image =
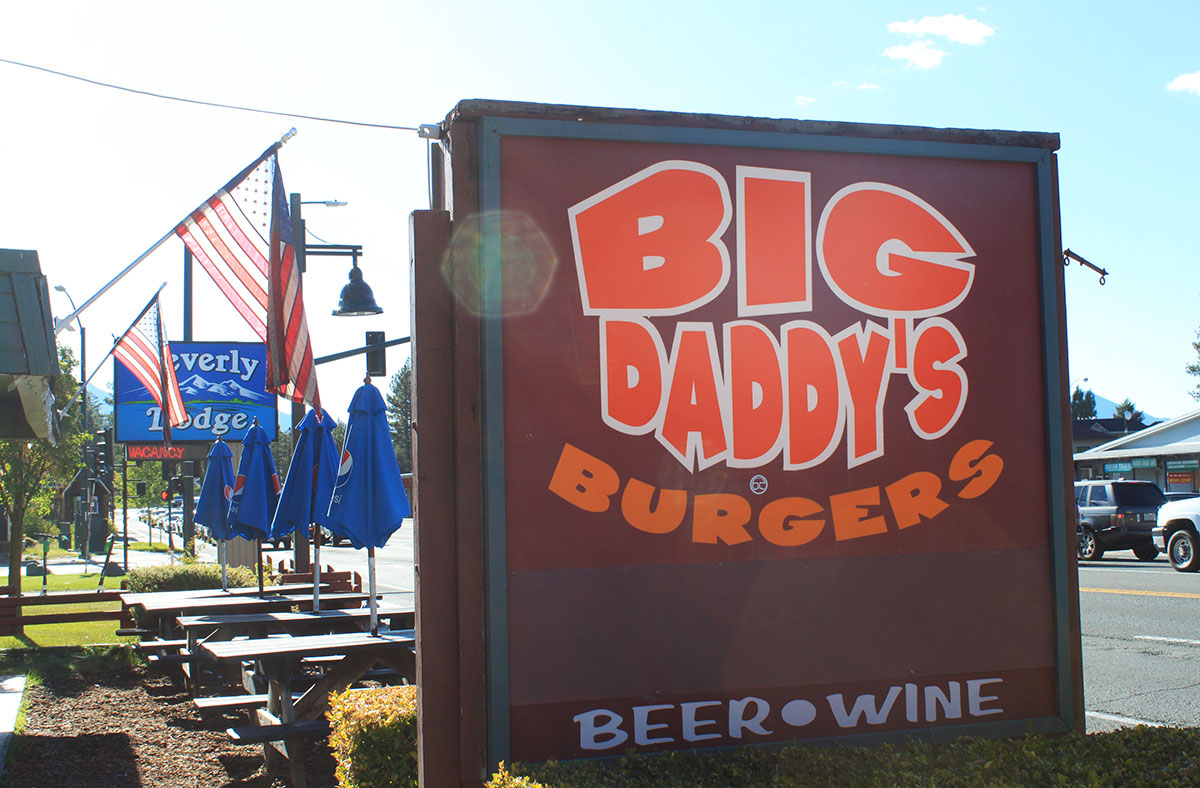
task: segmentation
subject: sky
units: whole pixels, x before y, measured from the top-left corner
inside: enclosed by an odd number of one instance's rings
[[[1105,281],[1074,262],[1065,272],[1070,380],[1114,402],[1128,397],[1146,414],[1169,419],[1198,407],[1190,393],[1200,381],[1186,373],[1200,321],[1200,257],[1195,242],[1200,210],[1195,184],[1200,173],[1200,4],[1192,2],[998,2],[985,5],[937,2],[604,2],[308,2],[23,2],[0,0],[0,58],[127,88],[188,99],[347,121],[333,123],[211,107],[128,93],[0,61],[0,247],[37,250],[50,286],[62,285],[80,305],[292,126],[298,133],[279,153],[285,186],[307,201],[342,200],[346,207],[303,206],[311,241],[363,245],[362,270],[384,312],[380,317],[332,317],[350,266],[346,258],[311,259],[304,281],[310,331],[317,357],[363,345],[364,331],[384,331],[388,340],[409,335],[408,214],[429,207],[426,142],[413,131],[356,125],[414,126],[441,121],[460,99],[480,98],[768,117],[1057,133],[1063,245],[1109,271]],[[181,338],[183,245],[173,237],[79,317],[87,332],[89,371],[163,281],[168,334]],[[195,340],[250,340],[254,336],[197,267]],[[325,407],[342,418],[364,370],[359,357],[318,368]],[[389,377],[409,355],[404,345],[388,350]],[[52,307],[59,318],[72,311],[65,295],[52,290]],[[94,382],[111,387],[111,360]],[[78,349],[78,333],[62,333],[58,339]]]

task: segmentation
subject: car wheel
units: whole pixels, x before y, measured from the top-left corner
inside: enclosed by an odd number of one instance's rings
[[[1159,553],[1157,547],[1152,544],[1144,544],[1133,547],[1133,552],[1138,559],[1142,561],[1152,561],[1156,559]]]
[[[1168,555],[1173,568],[1182,572],[1195,572],[1200,569],[1200,557],[1197,553],[1197,539],[1195,534],[1188,530],[1180,530],[1172,535],[1168,544]]]
[[[1087,560],[1097,560],[1101,559],[1104,553],[1104,549],[1097,538],[1095,533],[1091,528],[1083,527],[1078,534],[1078,555],[1080,559]]]

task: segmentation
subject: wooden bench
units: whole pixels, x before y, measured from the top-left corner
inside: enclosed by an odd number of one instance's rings
[[[231,727],[225,731],[233,744],[259,744],[301,738],[318,738],[328,734],[330,728],[327,719],[321,719],[253,726]]]
[[[153,639],[139,642],[134,646],[136,650],[143,651],[178,651],[186,647],[189,642],[185,639]]]
[[[321,571],[320,578],[322,587],[327,588],[331,591],[356,592],[361,592],[363,587],[361,577],[357,572],[347,571],[331,571]],[[314,575],[311,571],[307,573],[285,573],[280,576],[280,582],[287,584],[307,584],[311,586],[314,581]]]
[[[160,667],[158,666],[191,664],[199,661],[203,658],[184,649],[177,653],[161,654],[151,654],[147,656],[147,662],[152,666]]]

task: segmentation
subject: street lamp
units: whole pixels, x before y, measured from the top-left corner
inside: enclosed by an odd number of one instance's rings
[[[305,204],[317,204],[329,207],[341,207],[347,205],[346,201],[334,200],[302,201],[300,193],[290,193],[289,200],[294,246],[302,283],[308,256],[348,256],[352,258],[352,267],[349,273],[350,282],[343,287],[338,308],[331,313],[336,316],[359,316],[380,314],[383,310],[375,302],[372,290],[363,280],[362,272],[358,267],[358,258],[362,252],[362,245],[322,244],[308,244],[301,206]],[[311,565],[308,539],[297,531],[293,537],[293,558],[296,570],[300,572],[308,571]],[[292,437],[304,416],[304,403],[292,402]]]
[[[301,206],[305,204],[323,205],[327,207],[342,207],[348,204],[343,200],[327,200],[302,201],[299,194],[293,192],[290,196],[291,217],[293,224],[293,234],[301,274],[305,273],[307,256],[348,256],[352,258],[352,267],[349,273],[349,282],[341,291],[338,308],[332,311],[333,316],[364,316],[381,314],[384,310],[376,304],[371,287],[367,285],[358,266],[358,259],[362,252],[362,245],[328,244],[308,244]]]
[[[86,353],[85,330],[77,314],[75,321],[78,325],[81,339],[80,346],[80,386],[83,390],[81,394],[82,403],[82,427],[84,432],[89,432],[88,394],[86,390]],[[72,298],[64,286],[60,284],[53,287],[57,291],[63,293],[68,299],[74,314],[78,311]],[[56,319],[55,329],[58,330],[63,321]],[[74,328],[67,324],[66,329],[73,332]]]

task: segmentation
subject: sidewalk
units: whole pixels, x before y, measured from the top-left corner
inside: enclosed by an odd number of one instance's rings
[[[0,677],[0,775],[3,771],[4,763],[15,726],[25,684],[25,676],[18,676]]]

